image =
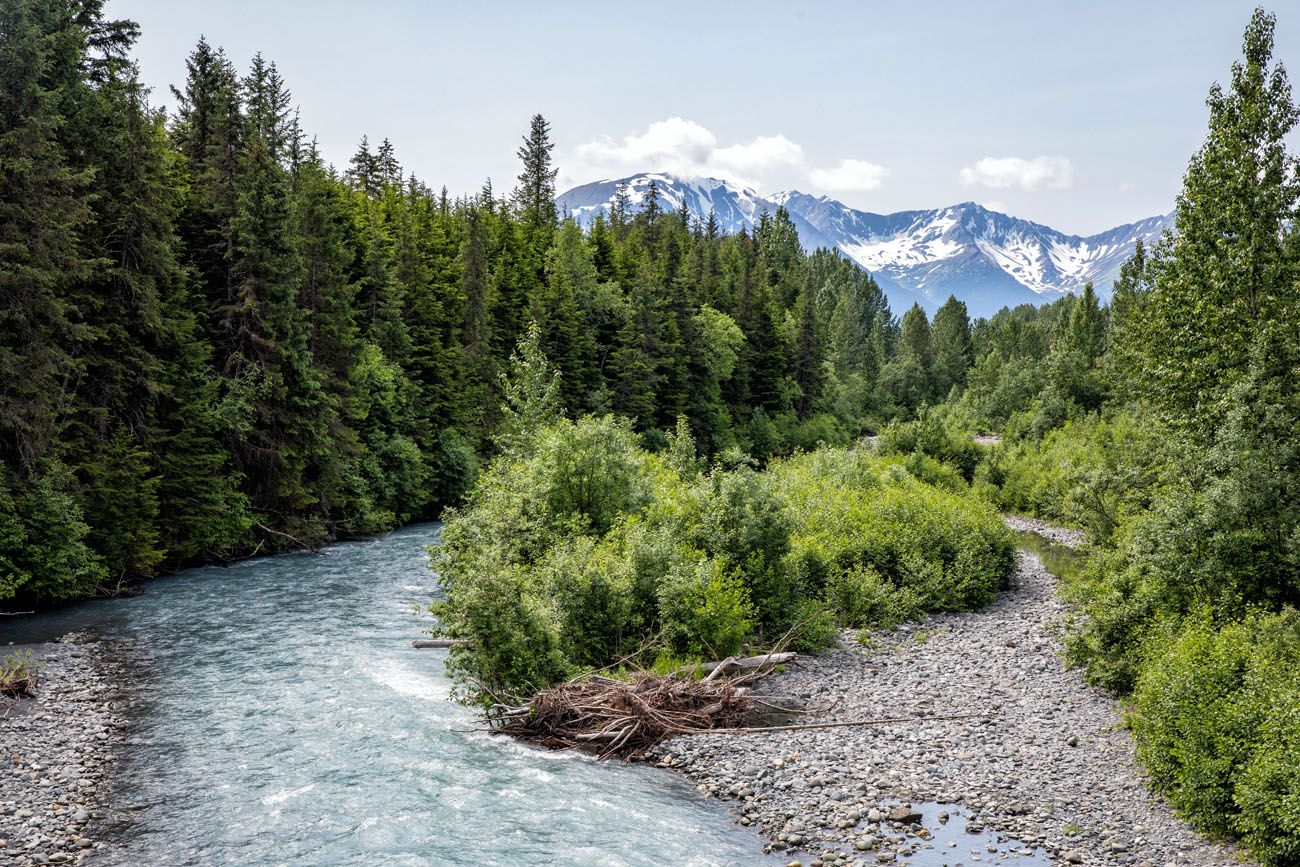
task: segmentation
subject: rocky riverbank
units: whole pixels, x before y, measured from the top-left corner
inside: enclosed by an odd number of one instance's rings
[[[1017,515],[1003,515],[1003,521],[1012,530],[1034,533],[1054,543],[1073,549],[1083,548],[1087,541],[1087,537],[1084,531],[1059,527],[1037,518]]]
[[[125,729],[120,671],[103,644],[74,633],[55,642],[32,647],[43,670],[36,698],[18,700],[0,699],[0,866],[8,867],[79,862],[107,845],[96,837],[106,809],[105,796],[117,746]]]
[[[649,760],[680,770],[713,796],[735,800],[741,824],[754,826],[795,863],[806,865],[951,864],[997,863],[1205,867],[1240,863],[1233,849],[1205,841],[1174,815],[1170,806],[1146,789],[1114,701],[1063,667],[1056,635],[1064,607],[1054,594],[1055,581],[1036,557],[1022,552],[1011,588],[986,609],[973,613],[934,616],[924,623],[866,637],[865,644],[846,632],[844,647],[765,681],[762,691],[804,699],[812,707],[835,705],[802,723],[909,717],[907,722],[730,736],[712,735],[679,738],[661,745]],[[957,834],[949,823],[967,823]]]

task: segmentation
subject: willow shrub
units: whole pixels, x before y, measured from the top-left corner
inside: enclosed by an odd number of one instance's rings
[[[607,666],[655,640],[660,652],[679,659],[719,658],[738,651],[747,640],[767,643],[798,625],[797,646],[808,651],[833,640],[836,625],[885,625],[929,611],[972,608],[991,599],[1012,564],[1013,545],[991,505],[923,482],[908,472],[906,458],[884,459],[865,450],[825,449],[776,462],[764,473],[743,465],[704,471],[688,452],[682,432],[660,453],[647,452],[627,423],[609,417],[557,422],[516,442],[483,473],[463,509],[447,512],[442,545],[434,557],[446,597],[435,606],[444,632],[470,642],[453,652],[451,665],[467,697],[480,698],[538,689],[584,670]]]
[[[923,455],[956,469],[966,481],[970,482],[983,456],[983,449],[974,442],[972,432],[947,423],[935,410],[922,409],[916,420],[906,422],[896,421],[890,423],[880,434],[877,448],[884,454]]]
[[[791,458],[769,470],[791,505],[791,565],[806,593],[840,601],[845,622],[864,626],[873,613],[889,606],[879,599],[886,589],[899,596],[894,603],[904,612],[972,609],[992,600],[1014,563],[1014,544],[996,512],[987,502],[930,486],[907,473],[905,459],[882,459],[862,450],[829,450]],[[874,601],[855,606],[847,601],[855,598]]]
[[[1038,440],[1022,440],[1002,445],[982,470],[980,481],[991,481],[998,489],[996,499],[1004,509],[1086,529],[1094,541],[1105,542],[1125,521],[1148,507],[1157,481],[1161,451],[1155,426],[1147,419],[1130,415],[1118,415],[1103,419],[1094,415],[1068,422]]]
[[[1181,808],[1190,821],[1211,834],[1240,837],[1265,866],[1300,864],[1300,614],[1289,608],[1280,614],[1255,616],[1216,629],[1208,615],[1195,617],[1154,651],[1137,684],[1131,721],[1139,755],[1151,774],[1153,784]]]

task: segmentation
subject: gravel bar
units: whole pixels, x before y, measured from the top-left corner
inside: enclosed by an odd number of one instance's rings
[[[1055,580],[1035,556],[1022,552],[1009,590],[980,612],[934,616],[922,623],[868,636],[866,644],[846,632],[843,647],[764,680],[762,692],[798,698],[813,708],[835,706],[802,722],[909,717],[908,722],[781,732],[683,737],[661,744],[648,759],[679,770],[713,796],[734,800],[741,824],[753,826],[769,838],[769,847],[804,865],[951,864],[1062,864],[1202,867],[1243,863],[1238,851],[1200,837],[1145,785],[1115,701],[1063,666],[1058,635],[1065,608],[1055,595]],[[995,834],[1005,847],[969,835],[954,841],[951,827],[939,827],[951,814],[967,818],[964,834]],[[970,719],[938,719],[967,713]]]
[[[54,642],[30,647],[43,668],[35,699],[0,699],[0,866],[79,863],[108,845],[97,838],[97,828],[105,822],[106,794],[112,775],[115,749],[121,742],[126,726],[120,673],[104,644],[73,633]],[[11,651],[0,647],[0,655]]]
[[[1056,526],[1034,517],[1011,515],[1003,515],[1003,521],[1012,530],[1036,533],[1051,542],[1073,549],[1080,549],[1087,543],[1087,537],[1083,531]]]

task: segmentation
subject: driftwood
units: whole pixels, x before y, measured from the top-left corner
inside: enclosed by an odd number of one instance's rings
[[[468,641],[462,639],[440,638],[432,639],[417,639],[412,641],[412,646],[417,649],[425,649],[448,648],[468,645]]]
[[[797,652],[783,652],[749,657],[729,657],[720,661],[704,663],[702,667],[704,671],[709,673],[710,679],[718,674],[727,674],[739,671],[759,670],[790,662],[797,658]]]
[[[910,722],[925,722],[933,720],[956,720],[978,718],[986,718],[990,715],[985,712],[947,715],[917,716],[852,720],[769,726],[751,726],[723,729],[713,729],[705,731],[682,732],[686,735],[711,733],[716,734],[741,734],[859,726],[880,725]]]
[[[660,677],[643,674],[624,681],[596,675],[567,682],[538,693],[529,703],[516,707],[498,707],[493,730],[554,749],[578,748],[595,753],[602,758],[618,756],[627,761],[636,758],[663,739],[681,734],[743,726],[759,718],[759,706],[742,683],[757,677],[754,673],[735,680],[697,681],[679,673]]]

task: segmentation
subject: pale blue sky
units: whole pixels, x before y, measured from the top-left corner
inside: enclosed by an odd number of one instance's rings
[[[416,2],[108,0],[107,14],[135,18],[144,29],[137,53],[156,102],[172,103],[167,85],[183,81],[184,58],[202,33],[243,68],[257,50],[278,64],[327,159],[343,165],[362,135],[391,138],[404,165],[435,187],[445,184],[455,193],[475,191],[489,175],[499,191],[512,188],[517,170],[514,151],[533,111],[551,120],[563,185],[642,170],[727,174],[769,193],[788,188],[832,195],[856,207],[882,212],[975,201],[1070,232],[1088,233],[1170,209],[1188,157],[1202,139],[1206,117],[1204,99],[1212,80],[1226,81],[1254,3],[1228,0],[1185,2],[706,2]],[[1300,71],[1300,2],[1265,6],[1278,14],[1277,57]]]

